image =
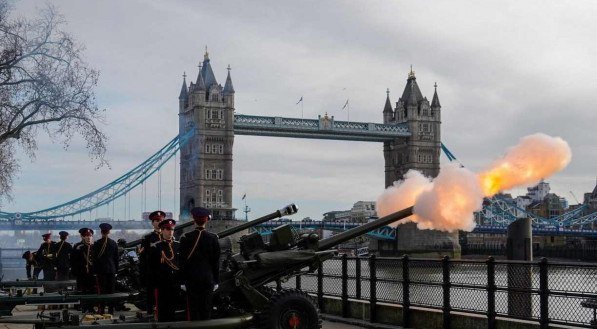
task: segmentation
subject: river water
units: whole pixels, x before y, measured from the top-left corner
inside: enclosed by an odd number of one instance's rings
[[[597,294],[597,265],[564,265],[555,263],[548,266],[548,286],[551,293],[548,299],[550,319],[574,324],[579,323],[589,324],[593,317],[593,311],[580,305],[587,297],[560,296],[555,293]],[[487,314],[487,267],[485,263],[454,262],[450,267],[450,281],[453,285],[450,290],[451,308],[456,311],[470,311]],[[414,306],[441,308],[443,301],[443,273],[440,262],[423,262],[413,261],[409,267],[410,288],[410,303]],[[377,280],[377,298],[379,302],[401,304],[403,300],[402,277],[402,269],[399,260],[378,261],[376,274]],[[340,296],[342,291],[341,262],[338,258],[325,261],[323,288],[325,295]],[[524,275],[530,280],[533,289],[539,289],[539,266],[522,265],[512,269],[514,283]],[[370,299],[370,275],[367,260],[362,260],[361,265],[361,299]],[[508,288],[508,264],[495,264],[495,283],[499,290]],[[354,260],[348,260],[348,298],[355,298],[357,281]],[[498,290],[495,295],[496,301],[496,311],[498,315],[508,316],[508,292]],[[317,275],[306,274],[301,277],[301,288],[307,292],[317,293]],[[530,293],[530,316],[536,320],[540,315],[540,302],[538,293]],[[296,281],[292,278],[283,286],[294,287]],[[457,285],[466,285],[471,287],[457,287]]]

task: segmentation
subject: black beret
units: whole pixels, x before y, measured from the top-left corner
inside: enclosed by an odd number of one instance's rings
[[[25,251],[27,252],[23,253],[22,258],[24,259],[28,259],[31,253],[30,251]]]
[[[91,229],[87,228],[81,228],[79,231],[79,233],[83,236],[88,234],[93,235],[94,233],[95,232]]]
[[[60,231],[59,234],[61,236],[68,236],[69,234],[68,232],[64,231]]]
[[[193,217],[193,218],[198,219],[196,218],[206,217],[210,215],[210,210],[207,209],[202,207],[196,207],[191,209],[191,213]]]
[[[99,226],[101,231],[110,231],[112,229],[112,225],[111,225],[108,223],[101,223]]]
[[[43,237],[44,239],[51,236],[51,233],[46,233],[42,235],[42,239]]]
[[[165,219],[159,223],[159,228],[170,227],[174,227],[176,225],[176,221],[172,219]]]
[[[158,210],[159,211],[155,211],[149,214],[149,220],[162,220],[159,218],[165,218],[166,215],[165,212]]]

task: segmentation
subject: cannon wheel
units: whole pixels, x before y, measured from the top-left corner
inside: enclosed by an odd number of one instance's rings
[[[318,329],[322,327],[322,322],[319,310],[316,304],[310,296],[304,292],[297,290],[282,290],[271,297],[270,301],[259,317],[260,328],[275,329]]]

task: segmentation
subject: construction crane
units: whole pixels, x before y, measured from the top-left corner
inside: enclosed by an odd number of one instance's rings
[[[572,191],[569,191],[569,192],[577,203],[578,204],[580,204],[579,200],[578,200]]]

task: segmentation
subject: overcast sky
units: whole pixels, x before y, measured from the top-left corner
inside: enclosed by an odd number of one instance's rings
[[[303,95],[305,118],[314,118],[327,112],[338,120],[347,120],[347,112],[340,107],[350,98],[350,120],[381,122],[387,87],[394,104],[405,86],[409,65],[413,65],[421,91],[431,101],[435,81],[442,107],[442,140],[464,165],[479,172],[525,135],[540,132],[563,137],[572,147],[574,157],[569,167],[549,180],[554,191],[572,201],[570,190],[582,201],[582,194],[593,189],[597,174],[597,82],[596,1],[245,1],[53,1],[68,22],[66,29],[85,45],[88,63],[101,71],[97,93],[99,106],[106,109],[110,167],[96,169],[78,140],[68,150],[47,141],[47,136],[40,135],[39,151],[33,162],[21,154],[22,168],[15,182],[14,202],[6,205],[4,211],[32,211],[65,202],[102,186],[138,164],[174,137],[178,130],[178,98],[184,70],[194,81],[207,44],[217,81],[224,85],[228,63],[236,92],[236,113],[243,114],[300,117],[301,109],[295,103]],[[234,206],[242,208],[241,196],[246,192],[252,218],[294,201],[301,210],[295,218],[310,216],[318,219],[325,211],[350,208],[358,200],[375,200],[384,188],[384,165],[381,143],[370,143],[236,136],[234,147]],[[162,209],[173,210],[177,194],[173,162],[162,170]],[[14,14],[21,16],[33,15],[40,1],[17,1]],[[148,210],[157,209],[157,179],[148,182]],[[141,211],[141,191],[132,193],[132,216],[138,219]],[[122,214],[123,202],[116,202],[116,215]],[[97,216],[106,216],[105,206]]]

